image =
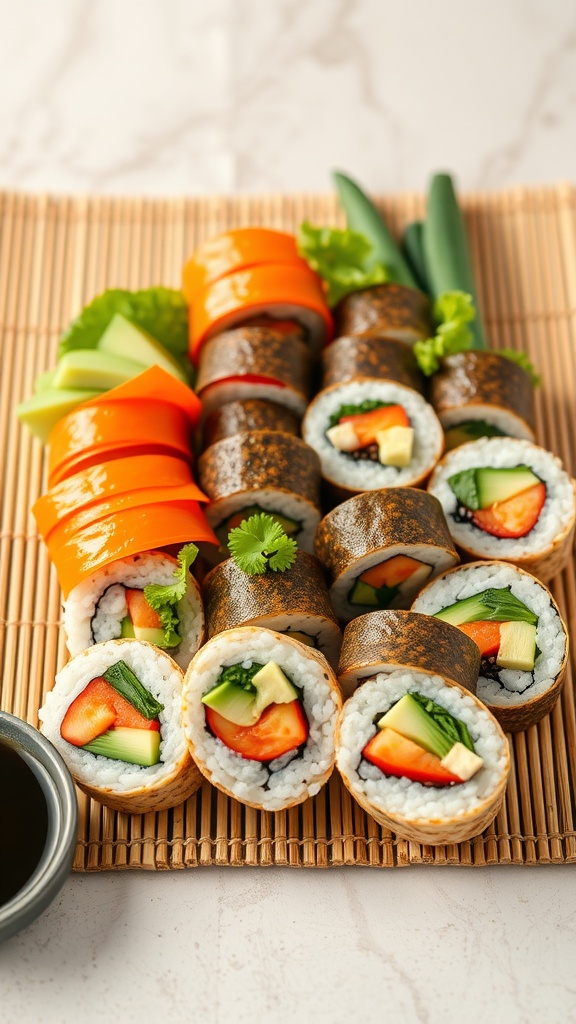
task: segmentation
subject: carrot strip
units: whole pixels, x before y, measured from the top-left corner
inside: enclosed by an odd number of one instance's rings
[[[211,283],[230,273],[257,265],[269,263],[295,263],[302,266],[306,263],[299,254],[294,236],[271,229],[252,227],[232,230],[210,239],[197,248],[192,257],[184,266],[182,290],[187,301],[193,303],[201,290]]]

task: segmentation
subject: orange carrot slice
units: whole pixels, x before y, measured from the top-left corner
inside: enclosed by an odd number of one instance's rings
[[[460,778],[443,767],[440,758],[426,751],[417,744],[388,727],[378,731],[363,749],[363,756],[382,770],[385,774],[437,785],[443,785],[462,782]]]
[[[425,563],[405,555],[399,554],[364,571],[359,578],[364,582],[377,589],[384,586],[389,587],[394,587],[405,581],[418,569]]]
[[[342,417],[341,423],[350,422],[362,447],[366,446],[375,442],[377,433],[395,426],[410,426],[410,421],[402,405],[390,405],[375,409],[368,412]]]
[[[185,265],[183,270],[182,289],[187,302],[194,303],[200,290],[204,289],[211,283],[228,274],[257,265],[272,263],[295,263],[299,265],[307,265],[298,252],[295,237],[289,234],[265,228],[249,227],[229,231],[216,237],[211,238],[196,249],[193,256]]]
[[[497,622],[479,620],[474,622],[461,624],[457,627],[472,639],[478,645],[482,657],[489,657],[497,653],[500,646],[500,627],[501,623]]]

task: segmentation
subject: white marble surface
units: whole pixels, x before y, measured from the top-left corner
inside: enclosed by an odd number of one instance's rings
[[[34,191],[166,194],[329,188],[329,168],[340,165],[377,192],[421,189],[432,169],[449,168],[466,191],[576,178],[576,10],[567,0],[408,0],[162,0],[0,0],[0,186]],[[1,1024],[129,1022],[327,1021],[478,1022],[576,1021],[574,868],[531,868],[291,871],[212,869],[162,875],[73,876],[44,918],[0,948]]]

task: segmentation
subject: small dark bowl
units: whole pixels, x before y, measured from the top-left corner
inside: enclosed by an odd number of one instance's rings
[[[29,924],[45,910],[58,893],[71,869],[77,840],[78,807],[73,780],[59,753],[36,729],[8,713],[0,712],[0,738],[13,747],[23,758],[34,772],[41,786],[47,807],[48,817],[48,832],[43,852],[34,872],[23,887],[7,902],[0,906],[0,941],[4,940]]]

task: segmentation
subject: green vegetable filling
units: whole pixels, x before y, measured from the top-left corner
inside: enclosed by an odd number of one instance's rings
[[[106,682],[110,685],[139,712],[146,718],[151,720],[156,718],[164,708],[142,684],[124,661],[120,660],[105,671],[102,675]]]
[[[397,403],[387,402],[376,400],[367,399],[358,404],[342,404],[337,411],[330,416],[329,421],[329,427],[336,426],[344,417],[358,415],[396,404]]]
[[[435,613],[435,617],[439,618],[454,625],[459,625],[476,621],[485,621],[508,622],[512,621],[525,622],[536,626],[539,618],[520,600],[512,594],[510,588],[489,588],[481,593],[459,601]]]
[[[383,263],[372,261],[373,245],[363,234],[354,231],[312,226],[309,222],[304,222],[299,229],[297,238],[298,250],[308,263],[310,267],[320,275],[326,287],[326,297],[329,306],[333,307],[347,294],[388,281],[388,273]]]
[[[449,743],[446,753],[456,742],[460,742],[471,751],[474,752],[474,747],[467,726],[462,722],[454,717],[444,708],[429,698],[417,693],[411,693],[412,697],[431,718]]]
[[[144,595],[150,606],[158,613],[164,633],[164,641],[162,646],[167,648],[174,647],[182,642],[182,638],[178,631],[180,623],[177,607],[178,603],[184,598],[188,580],[188,572],[198,553],[198,548],[191,543],[182,548],[178,554],[177,558],[179,565],[174,571],[175,583],[166,585],[150,584],[144,588]]]

